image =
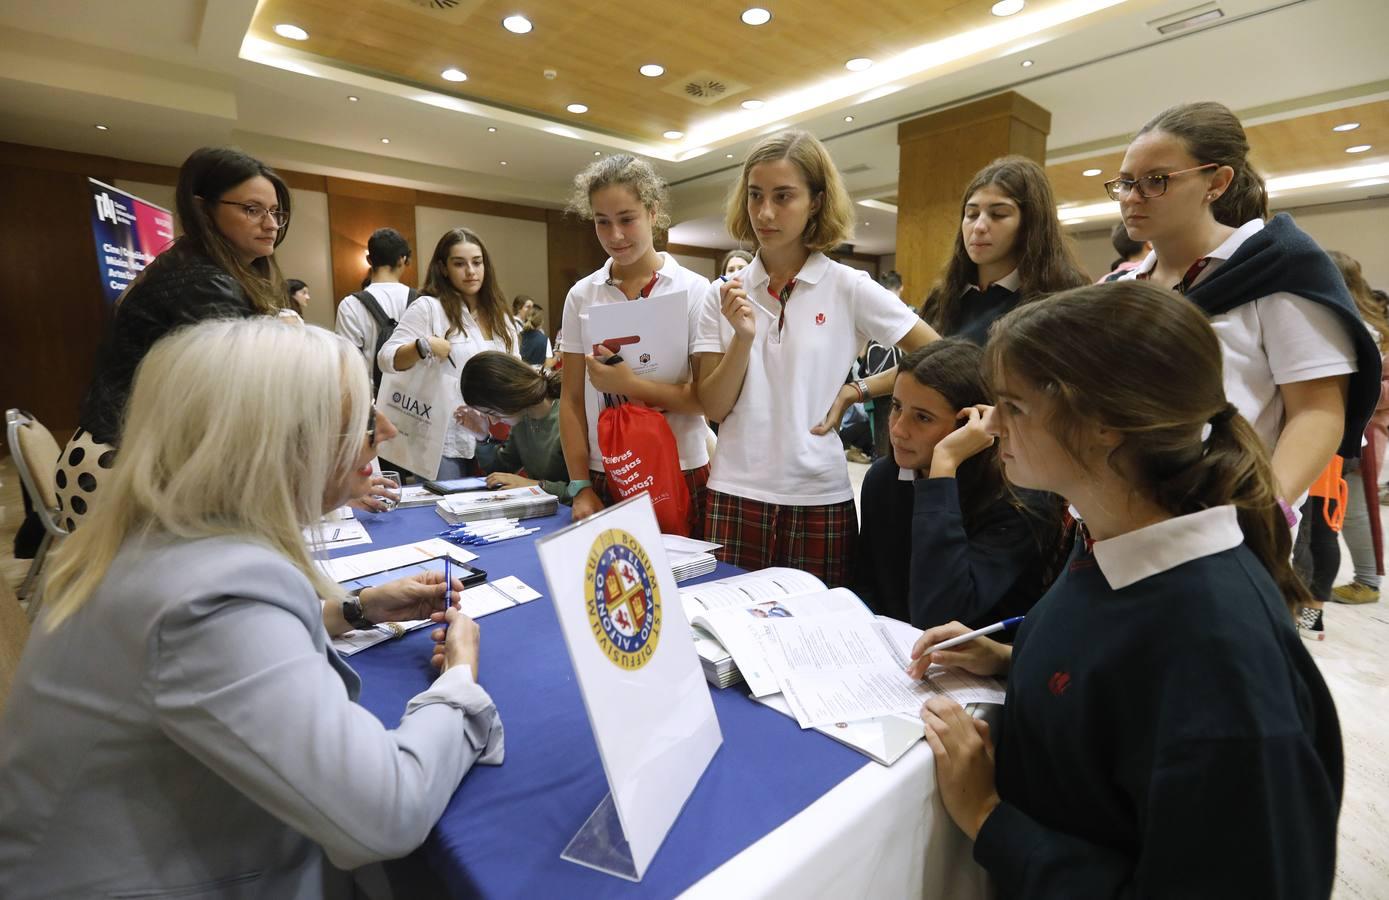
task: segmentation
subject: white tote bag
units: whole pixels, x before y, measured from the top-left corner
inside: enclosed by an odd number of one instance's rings
[[[397,436],[378,445],[379,455],[421,477],[433,479],[437,476],[449,423],[453,413],[448,386],[444,379],[453,371],[451,367],[441,366],[434,360],[426,360],[403,372],[383,374],[376,402],[376,409],[388,418],[398,431]]]

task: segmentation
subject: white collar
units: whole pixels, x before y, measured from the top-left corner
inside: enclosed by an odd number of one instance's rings
[[[1234,505],[1224,505],[1165,520],[1110,539],[1094,542],[1092,550],[1097,564],[1112,589],[1118,590],[1191,561],[1235,548],[1245,541]]]
[[[815,252],[810,254],[795,278],[798,283],[802,282],[814,284],[821,280],[827,272],[831,261],[823,253]],[[770,280],[770,276],[763,264],[759,252],[750,264],[740,274],[744,289],[753,294],[751,288],[764,287]]]
[[[1218,247],[1206,254],[1203,258],[1225,261],[1232,257],[1242,244],[1265,227],[1265,222],[1261,219],[1254,219],[1245,223],[1237,229]],[[1153,249],[1131,273],[1136,273],[1133,277],[1150,274],[1155,267],[1157,260],[1157,252]]]
[[[1001,287],[1011,292],[1017,292],[1020,286],[1020,276],[1016,268],[1002,278],[990,285],[990,288],[997,286]],[[966,293],[970,290],[979,290],[977,286],[972,284],[967,286]]]
[[[916,474],[914,469],[899,467],[898,481],[911,482],[916,479]]]

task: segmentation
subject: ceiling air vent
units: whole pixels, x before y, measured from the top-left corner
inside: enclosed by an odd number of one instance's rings
[[[436,19],[454,22],[461,22],[473,14],[482,4],[483,0],[387,0],[395,6],[408,8],[428,15]]]
[[[1224,14],[1216,2],[1209,2],[1148,22],[1148,26],[1153,28],[1161,34],[1166,35],[1211,25],[1223,18]]]
[[[663,89],[667,93],[683,97],[691,102],[703,106],[711,106],[727,98],[748,90],[746,85],[710,71],[705,70],[693,73]]]

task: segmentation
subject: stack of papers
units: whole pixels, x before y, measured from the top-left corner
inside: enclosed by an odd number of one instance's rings
[[[711,553],[722,545],[676,535],[663,534],[662,538],[667,557],[677,583],[712,573],[717,565],[717,560]]]
[[[692,626],[692,632],[704,675],[708,682],[721,689],[740,683],[744,680],[732,657],[720,642],[704,629],[697,626]]]
[[[439,516],[451,524],[506,517],[520,519],[551,515],[557,511],[558,499],[537,486],[527,486],[484,493],[476,492],[451,495],[437,500],[436,511]]]
[[[401,496],[395,508],[412,508],[433,505],[439,499],[439,495],[430,491],[420,484],[402,485]]]

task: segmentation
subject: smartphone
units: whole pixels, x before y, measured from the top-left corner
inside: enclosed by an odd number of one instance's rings
[[[487,489],[486,477],[475,476],[441,481],[435,481],[427,479],[421,479],[422,485],[430,492],[441,495]]]
[[[348,580],[341,583],[348,590],[355,591],[370,587],[375,587],[402,578],[429,572],[445,573],[444,557],[440,556]],[[453,578],[461,580],[465,589],[485,582],[488,576],[485,571],[449,558],[449,573]]]

